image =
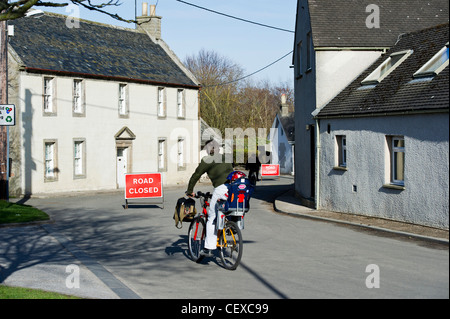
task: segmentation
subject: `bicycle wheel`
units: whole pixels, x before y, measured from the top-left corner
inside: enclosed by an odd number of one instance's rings
[[[241,232],[239,228],[235,222],[231,221],[226,221],[225,226],[219,238],[219,243],[220,257],[222,261],[225,268],[229,270],[235,270],[238,266],[240,262],[242,256],[243,250],[243,242]]]
[[[198,263],[202,260],[204,256],[201,256],[200,253],[204,246],[205,237],[206,233],[206,227],[205,220],[200,217],[196,217],[191,223],[189,227],[188,234],[188,248],[189,254],[192,260]]]

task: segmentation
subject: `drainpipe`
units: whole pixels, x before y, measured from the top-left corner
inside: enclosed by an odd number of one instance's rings
[[[316,191],[316,210],[320,209],[319,208],[320,198],[320,153],[321,147],[320,130],[319,123],[320,123],[319,119],[316,119],[316,179],[315,183]]]
[[[320,121],[316,116],[320,111],[322,109],[316,109],[312,114],[316,124],[315,126],[316,134],[316,153],[315,158],[316,162],[315,183],[315,193],[316,197],[315,204],[315,209],[317,210],[319,209],[320,197],[320,152],[321,148],[320,131]]]

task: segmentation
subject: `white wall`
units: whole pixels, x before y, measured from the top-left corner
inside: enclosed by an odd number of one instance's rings
[[[316,51],[316,86],[317,94],[316,107],[319,108],[326,104],[340,92],[350,83],[380,57],[382,51],[369,51],[347,50],[323,51]]]
[[[89,79],[85,79],[85,89],[86,109],[84,117],[73,117],[72,112],[72,93],[73,77],[56,77],[57,116],[43,116],[43,75],[21,73],[20,81],[20,107],[17,116],[21,118],[20,125],[22,144],[21,168],[22,190],[30,189],[32,193],[42,193],[90,190],[116,189],[116,142],[114,135],[126,125],[136,136],[132,143],[132,168],[130,172],[157,172],[158,138],[165,137],[168,143],[167,152],[176,155],[168,158],[168,169],[163,174],[164,185],[174,185],[178,183],[186,183],[198,163],[199,122],[198,117],[198,90],[185,89],[186,115],[184,119],[177,118],[177,88],[166,88],[167,100],[167,117],[157,118],[157,86],[129,83],[129,118],[120,118],[118,112],[119,82]],[[58,181],[44,182],[44,139],[57,139],[58,147]],[[73,138],[84,138],[86,142],[86,178],[74,179],[73,172]],[[177,141],[179,137],[185,138],[186,168],[178,171],[176,161]]]
[[[357,119],[321,120],[320,209],[360,214],[379,217],[448,229],[449,225],[449,121],[448,114],[440,114],[363,118]],[[386,162],[389,162],[386,143],[386,135],[402,135],[405,139],[405,189],[401,190],[384,187],[389,182]],[[332,169],[335,164],[335,135],[345,135],[347,143],[347,171]],[[332,129],[327,133],[328,123]],[[358,187],[356,191],[352,190],[354,186]]]
[[[288,140],[284,131],[281,123],[277,115],[272,126],[272,130],[270,135],[272,148],[272,164],[280,164],[280,173],[285,174],[291,174],[293,171],[293,153],[292,147]],[[278,125],[276,124],[278,120]]]
[[[316,36],[311,27],[309,8],[309,3],[305,0],[299,0],[297,10],[296,31],[294,43],[295,53],[293,60],[296,65],[294,69],[296,75],[294,83],[295,97],[295,191],[301,197],[313,201],[315,196],[314,150],[315,130],[313,126],[315,123],[311,114],[316,109],[325,105],[381,55],[382,51],[368,48],[364,50],[357,50],[338,48],[314,48],[310,63],[312,68],[307,71],[308,33],[312,31],[312,37]],[[299,69],[303,70],[301,77],[296,74]],[[298,43],[302,43],[300,53],[298,49]],[[302,64],[301,68],[297,65],[299,60]],[[301,55],[301,60],[297,55]]]

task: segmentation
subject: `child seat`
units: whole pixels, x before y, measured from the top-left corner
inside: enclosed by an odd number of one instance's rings
[[[240,215],[248,211],[250,206],[249,203],[254,190],[254,186],[248,178],[240,178],[227,184],[228,188],[228,198],[227,202],[228,206],[228,212],[233,215]]]

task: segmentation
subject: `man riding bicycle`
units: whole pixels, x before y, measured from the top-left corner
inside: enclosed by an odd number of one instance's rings
[[[233,172],[233,167],[232,163],[226,163],[225,156],[219,153],[219,144],[213,140],[209,140],[204,147],[208,155],[202,158],[200,163],[191,177],[189,181],[186,193],[190,197],[196,195],[193,191],[195,185],[203,174],[206,172],[214,187],[214,189],[210,203],[208,214],[208,218],[206,226],[206,231],[205,246],[201,253],[201,255],[208,257],[212,257],[213,255],[212,251],[216,249],[217,237],[214,233],[215,227],[214,222],[216,215],[215,207],[217,202],[219,199],[226,200],[228,196],[228,188],[226,185],[228,175]]]

